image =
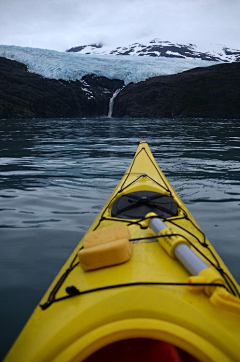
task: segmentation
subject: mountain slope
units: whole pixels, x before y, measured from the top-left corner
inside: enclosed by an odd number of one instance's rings
[[[110,99],[117,89],[123,88],[124,82],[126,86],[116,97],[112,116],[121,117],[195,117],[228,118],[240,118],[240,62],[211,65],[217,63],[198,59],[184,59],[161,57],[137,57],[106,55],[88,55],[65,53],[41,49],[25,48],[9,46],[0,46],[0,78],[0,118],[33,118],[42,117],[46,118],[77,117],[95,117],[108,115]]]
[[[94,75],[86,75],[79,81],[68,81],[51,79],[47,79],[33,73],[28,72],[26,66],[18,62],[6,59],[0,57],[0,118],[39,118],[88,117],[105,116],[108,114],[109,102],[115,90],[123,87],[123,82],[119,80],[112,80]]]
[[[115,100],[113,115],[115,117],[167,118],[178,117],[223,118],[236,118],[240,119],[240,62],[228,64],[221,64],[204,68],[197,68],[175,75],[155,77],[136,84],[131,84],[124,88],[118,95]]]
[[[233,49],[219,44],[210,44],[203,47],[192,44],[187,44],[175,43],[168,41],[163,41],[159,39],[154,39],[143,44],[139,43],[135,43],[127,46],[119,46],[113,49],[102,44],[101,43],[97,44],[84,45],[72,48],[66,51],[69,52],[73,52],[81,54],[122,55],[144,56],[189,59],[196,59],[210,61],[231,62],[240,61],[240,50]]]

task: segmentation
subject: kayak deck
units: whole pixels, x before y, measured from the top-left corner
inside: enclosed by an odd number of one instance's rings
[[[188,240],[194,250],[208,263],[213,266],[223,275],[230,290],[234,295],[239,295],[238,285],[233,279],[230,273],[222,261],[218,256],[193,218],[160,169],[157,168],[155,163],[152,159],[152,155],[146,143],[141,143],[141,147],[137,152],[130,167],[108,201],[106,205],[99,216],[88,231],[104,228],[119,222],[125,223],[129,228],[130,233],[132,237],[130,240],[134,245],[133,259],[131,263],[127,263],[117,268],[100,269],[96,272],[86,273],[80,269],[83,278],[79,278],[79,267],[76,272],[78,275],[76,288],[80,286],[81,293],[98,288],[110,287],[131,283],[158,283],[164,285],[187,285],[188,272],[184,269],[180,263],[168,257],[166,253],[158,244],[158,240],[153,232],[150,228],[144,228],[143,219],[137,220],[122,219],[111,216],[112,205],[116,199],[123,195],[143,190],[149,190],[163,193],[172,198],[178,204],[178,216],[170,217],[164,221],[175,231]],[[43,304],[43,308],[48,306],[57,299],[66,296],[65,289],[77,280],[70,269],[78,266],[77,254],[79,247],[77,249],[66,273],[67,283],[63,282],[62,287],[56,288],[49,298],[47,305]],[[163,262],[158,267],[159,259]],[[123,268],[124,272],[121,272],[119,268]],[[153,268],[152,265],[157,266]],[[74,288],[72,292],[74,295]]]
[[[215,269],[225,281],[226,287],[231,294],[239,298],[239,286],[221,259],[211,245],[157,164],[146,142],[141,142],[130,166],[97,218],[88,231],[96,230],[120,223],[127,225],[130,233],[133,252],[131,260],[123,264],[87,272],[82,269],[78,260],[78,252],[83,246],[83,241],[80,242],[51,285],[6,358],[6,362],[15,361],[61,362],[72,361],[82,361],[101,348],[112,343],[131,338],[147,338],[164,341],[183,349],[201,361],[239,361],[238,347],[240,342],[240,320],[239,315],[217,308],[210,303],[209,299],[203,292],[195,293],[188,290],[188,271],[176,260],[171,258],[159,244],[158,239],[154,233],[146,224],[145,216],[141,219],[123,219],[112,215],[112,208],[115,201],[124,195],[143,191],[158,192],[174,200],[178,207],[177,215],[168,217],[163,221],[175,232],[187,240],[191,247],[207,264]]]

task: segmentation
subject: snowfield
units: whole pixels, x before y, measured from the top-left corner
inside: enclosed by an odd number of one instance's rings
[[[111,79],[120,79],[124,81],[126,85],[133,81],[135,83],[155,76],[176,74],[196,67],[204,67],[220,63],[195,59],[168,58],[164,57],[156,58],[147,56],[143,57],[120,56],[108,55],[89,55],[56,51],[34,48],[0,45],[0,56],[20,62],[26,65],[29,71],[40,75],[46,78],[55,79],[60,79],[70,81],[81,80],[84,75],[93,74],[100,76],[104,76]]]

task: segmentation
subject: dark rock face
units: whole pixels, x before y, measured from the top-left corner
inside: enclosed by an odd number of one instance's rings
[[[111,80],[107,78],[94,75],[87,75],[80,81],[69,82],[61,80],[56,80],[44,78],[36,74],[28,72],[26,66],[18,62],[6,59],[0,57],[0,118],[37,118],[86,117],[105,116],[108,114],[109,102],[115,90],[122,87],[124,82],[120,80]]]
[[[91,50],[103,48],[101,47],[104,45],[100,44],[96,43],[98,44],[94,44],[79,46],[73,47],[67,50],[67,52],[80,52],[86,48],[89,48],[89,46]]]
[[[155,77],[135,84],[130,84],[119,93],[115,100],[113,114],[114,117],[128,117],[155,118],[164,117],[168,118],[177,117],[230,118],[240,118],[240,63],[232,63],[216,65],[204,68],[197,68],[175,75]]]

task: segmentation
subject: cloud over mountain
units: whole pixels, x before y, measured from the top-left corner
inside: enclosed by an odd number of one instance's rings
[[[121,0],[87,0],[20,0],[2,0],[0,4],[0,22],[1,44],[37,47],[63,51],[74,45],[102,42],[112,46],[116,44],[125,45],[134,42],[148,41],[156,37],[176,42],[194,42],[201,43],[209,42],[226,44],[230,47],[239,47],[240,21],[239,23],[240,4],[238,0],[153,0]]]

